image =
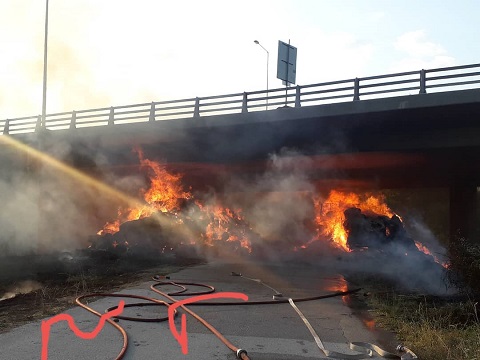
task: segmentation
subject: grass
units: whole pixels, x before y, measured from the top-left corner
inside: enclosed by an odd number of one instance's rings
[[[369,306],[373,309],[373,314],[378,324],[396,333],[399,339],[406,346],[414,351],[421,360],[480,360],[480,333],[479,304],[470,300],[464,301],[457,301],[414,295],[399,295],[391,291],[382,293],[373,293],[368,299]]]
[[[104,269],[95,272],[89,271],[82,271],[64,276],[58,274],[42,279],[42,288],[27,294],[19,295],[14,298],[6,300],[0,302],[0,333],[32,321],[56,315],[70,308],[75,306],[75,298],[83,294],[99,292],[115,292],[150,280],[153,275],[165,275],[177,271],[196,262],[184,262],[180,265],[168,264],[153,266],[137,266],[135,269],[131,267],[113,271]]]
[[[404,289],[400,289],[395,282],[363,274],[356,274],[349,280],[364,288],[369,295],[365,298],[377,324],[386,329],[394,332],[400,342],[415,352],[421,360],[480,360],[480,243],[470,241],[458,236],[451,241],[449,249],[449,261],[450,265],[445,280],[445,284],[458,290],[460,295],[448,297],[441,297],[413,294]]]

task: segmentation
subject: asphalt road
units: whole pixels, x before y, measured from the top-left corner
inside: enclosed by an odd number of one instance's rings
[[[252,360],[304,360],[325,358],[305,325],[291,306],[286,304],[240,306],[191,306],[190,308],[214,326],[230,341],[238,347],[246,350]],[[320,267],[302,266],[297,264],[223,263],[216,262],[187,268],[171,275],[171,280],[198,282],[214,286],[218,292],[237,292],[248,295],[250,301],[272,300],[273,291],[259,283],[245,278],[231,275],[232,271],[261,280],[287,297],[298,298],[326,294],[345,289],[346,283],[343,277]],[[188,354],[183,354],[179,344],[171,333],[168,322],[155,323],[120,320],[119,324],[127,331],[129,345],[124,359],[166,359],[170,360],[205,359],[235,359],[236,355],[195,319],[187,315]],[[348,347],[349,342],[358,341],[391,346],[395,340],[393,336],[371,328],[371,323],[355,315],[357,311],[349,306],[351,298],[339,296],[325,299],[296,303],[299,308],[312,325],[327,349],[348,354],[355,354]],[[91,360],[115,359],[122,347],[121,334],[108,323],[93,340],[83,340],[74,335],[66,322],[62,321],[52,325],[48,347],[48,360],[86,359]],[[40,359],[42,342],[41,321],[36,321],[0,335],[0,359],[23,360]],[[81,308],[76,307],[65,312],[73,317],[80,330],[90,332],[97,326],[99,318]],[[152,317],[167,316],[166,307],[125,307],[123,315],[139,317]],[[150,288],[152,280],[141,285],[121,292],[159,298]],[[102,313],[108,308],[118,304],[119,298],[103,298],[88,305]],[[179,315],[175,321],[178,331],[181,323]],[[136,302],[125,298],[126,303]]]

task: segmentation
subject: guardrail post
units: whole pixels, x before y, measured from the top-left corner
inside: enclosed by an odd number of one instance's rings
[[[150,122],[154,122],[155,120],[155,110],[156,112],[155,106],[155,102],[152,102],[149,116],[149,120]]]
[[[357,78],[355,78],[354,81],[354,96],[353,101],[357,101],[360,100],[360,84],[359,86],[360,80]]]
[[[110,108],[108,123],[108,125],[112,125],[113,127],[114,123],[114,108],[112,105]]]
[[[9,119],[7,119],[6,118],[4,127],[3,131],[3,135],[8,135],[9,133]]]
[[[76,111],[73,111],[72,113],[72,117],[70,127],[71,131],[72,130],[76,129]]]
[[[420,89],[419,94],[426,94],[426,72],[423,68],[421,71],[420,69]]]
[[[35,128],[35,132],[39,132],[40,131],[42,126],[41,121],[42,123],[41,118],[42,118],[40,114],[37,118],[37,120]],[[46,127],[46,124],[43,125]]]
[[[200,115],[200,100],[197,96],[195,100],[195,101],[193,117],[199,117]]]
[[[297,85],[296,88],[295,103],[295,107],[301,107],[301,98],[300,100],[301,94],[301,89],[299,85]]]
[[[243,93],[242,108],[242,113],[248,113],[248,99],[247,92],[245,92]]]

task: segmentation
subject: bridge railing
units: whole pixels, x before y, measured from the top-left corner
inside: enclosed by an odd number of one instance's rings
[[[151,122],[225,114],[242,113],[257,111],[270,110],[285,106],[296,107],[308,106],[393,96],[420,94],[432,92],[478,88],[480,83],[480,64],[466,65],[373,76],[291,87],[213,96],[147,103],[47,114],[44,126],[50,130],[75,129],[96,126],[114,126],[128,123]],[[41,126],[41,116],[31,116],[0,121],[1,134],[14,134],[36,132]]]

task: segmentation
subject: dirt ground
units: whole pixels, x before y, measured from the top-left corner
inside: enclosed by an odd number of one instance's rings
[[[198,264],[198,260],[184,260],[177,262],[171,262],[167,264],[133,264],[126,265],[118,262],[101,264],[94,272],[90,269],[80,269],[72,273],[58,273],[42,274],[41,279],[34,279],[35,284],[39,284],[42,287],[26,294],[19,294],[14,297],[0,301],[0,333],[6,332],[13,328],[35,320],[56,315],[74,306],[76,297],[85,294],[99,292],[117,292],[126,287],[147,281],[155,275],[166,275],[178,271],[186,266]],[[10,289],[15,288],[15,283],[3,281],[0,285],[0,298]]]

